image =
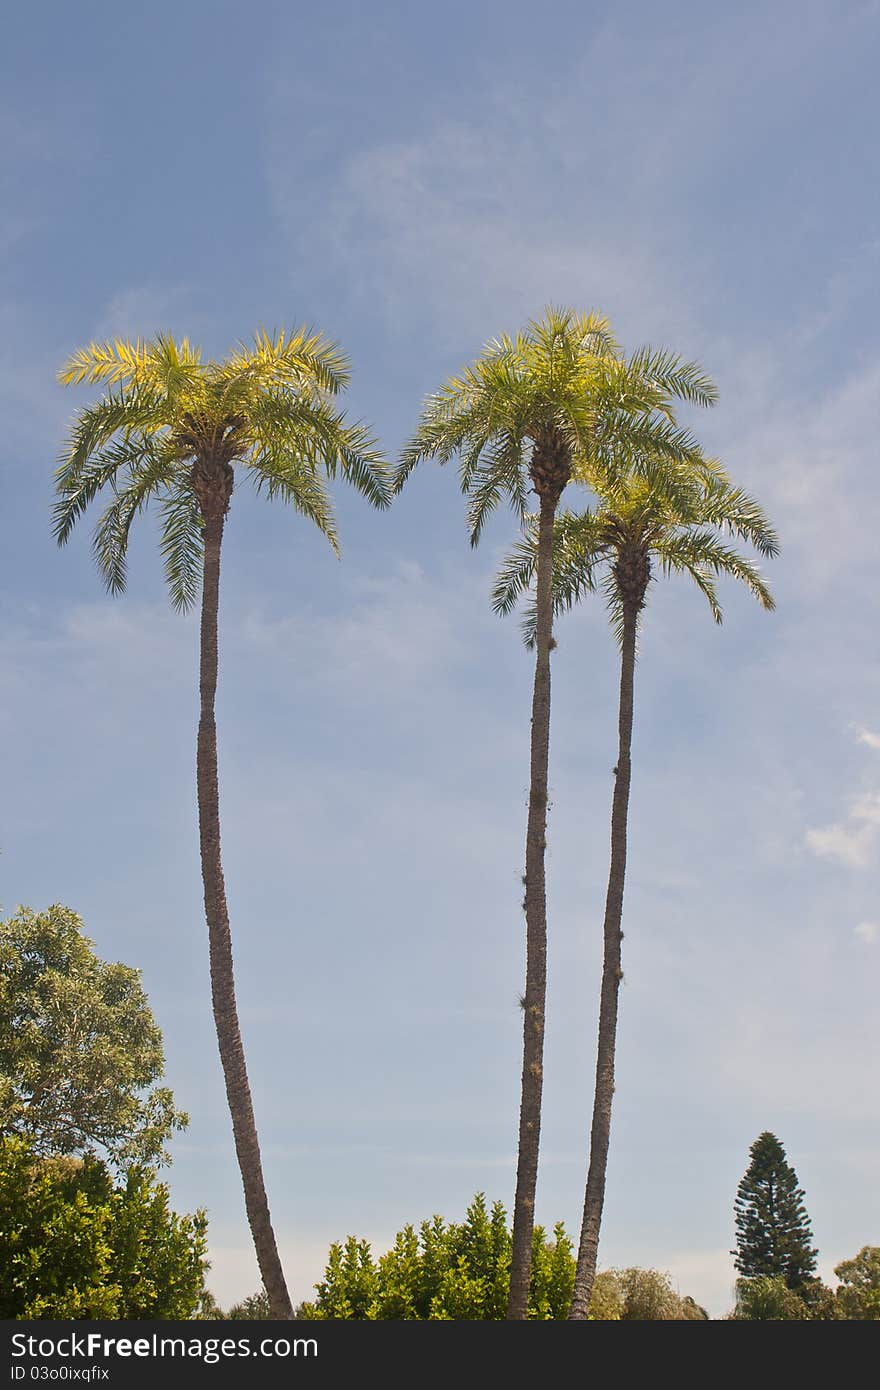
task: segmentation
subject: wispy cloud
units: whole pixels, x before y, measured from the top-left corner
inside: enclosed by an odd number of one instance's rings
[[[880,937],[880,923],[869,921],[865,921],[858,924],[854,929],[854,933],[858,939],[867,945],[875,943]]]
[[[871,864],[880,836],[880,792],[869,789],[851,797],[846,817],[826,826],[808,829],[805,835],[805,844],[818,857],[834,861],[846,867],[861,869]],[[872,749],[880,749],[880,736],[862,726],[854,726],[858,742]]]
[[[880,794],[869,792],[854,798],[846,820],[822,828],[807,830],[806,844],[819,857],[835,860],[848,867],[863,868],[871,862],[880,831]]]

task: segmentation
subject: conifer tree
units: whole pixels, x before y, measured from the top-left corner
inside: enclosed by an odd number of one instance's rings
[[[804,1202],[804,1191],[799,1187],[796,1172],[787,1162],[783,1145],[773,1133],[763,1132],[750,1148],[750,1165],[739,1185],[735,1206],[737,1244],[735,1265],[741,1277],[781,1276],[789,1289],[797,1290],[814,1277],[817,1251],[812,1245],[812,1230]]]

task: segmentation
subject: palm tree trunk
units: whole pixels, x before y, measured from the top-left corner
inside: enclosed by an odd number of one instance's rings
[[[627,849],[627,820],[630,788],[636,634],[639,604],[625,601],[621,657],[619,716],[619,745],[611,819],[611,855],[604,924],[604,957],[600,1001],[597,1061],[588,1176],[573,1295],[569,1315],[571,1320],[586,1320],[596,1271],[600,1228],[604,1202],[613,1095],[619,987],[621,976],[621,928]]]
[[[553,613],[552,583],[554,518],[559,494],[541,495],[538,540],[536,610],[536,659],[532,708],[530,790],[527,826],[524,906],[526,919],[527,949],[523,1036],[523,1058],[516,1195],[514,1208],[510,1283],[507,1319],[526,1319],[530,1282],[541,1116],[546,988],[546,915],[545,864],[551,688],[550,677]]]
[[[220,551],[224,526],[223,513],[205,517],[200,653],[200,714],[197,751],[197,782],[201,861],[209,945],[213,1011],[247,1213],[262,1278],[273,1318],[292,1319],[294,1315],[278,1252],[263,1179],[260,1151],[236,1005],[231,939],[221,855],[216,729],[214,709],[217,682]]]

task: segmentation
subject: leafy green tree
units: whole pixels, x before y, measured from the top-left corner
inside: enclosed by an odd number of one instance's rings
[[[814,1276],[817,1250],[812,1245],[812,1231],[804,1203],[804,1191],[799,1187],[796,1173],[787,1161],[784,1148],[778,1138],[770,1132],[763,1132],[751,1146],[749,1167],[739,1185],[735,1205],[737,1240],[735,1267],[746,1280],[764,1276],[782,1278],[789,1289],[797,1290]]]
[[[613,1269],[598,1273],[593,1283],[589,1316],[591,1320],[708,1320],[708,1314],[689,1296],[680,1296],[673,1287],[669,1275],[656,1270],[633,1267],[625,1269]]]
[[[836,1266],[834,1272],[840,1283],[836,1293],[839,1317],[848,1320],[880,1320],[880,1246],[864,1246],[853,1259],[842,1262]]]
[[[568,609],[601,583],[621,652],[617,759],[611,817],[611,856],[603,927],[604,953],[600,1000],[597,1059],[588,1174],[571,1317],[586,1319],[596,1270],[610,1136],[621,964],[622,918],[627,852],[627,828],[630,791],[636,643],[650,584],[657,574],[687,573],[706,597],[716,623],[723,618],[715,586],[716,576],[727,575],[743,581],[765,609],[773,609],[773,600],[755,565],[723,540],[727,534],[746,541],[767,557],[777,552],[776,537],[756,502],[731,485],[720,466],[693,451],[684,463],[622,433],[608,444],[604,478],[595,475],[591,486],[600,504],[578,515],[565,510],[555,523],[552,556],[552,592],[555,611]],[[540,523],[533,518],[531,528],[501,567],[494,590],[494,607],[500,614],[510,613],[537,577]],[[523,625],[529,646],[538,640],[538,598],[534,598]]]
[[[512,1237],[503,1205],[499,1201],[489,1207],[483,1194],[475,1196],[462,1223],[445,1223],[439,1216],[399,1231],[392,1248],[376,1259],[368,1242],[352,1237],[331,1247],[323,1279],[316,1285],[317,1299],[298,1308],[297,1316],[304,1319],[413,1320],[502,1320],[506,1317]],[[602,1273],[596,1281],[590,1317],[596,1320],[675,1318],[692,1320],[706,1315],[692,1300],[678,1298],[665,1275],[635,1269]],[[551,1236],[540,1226],[534,1226],[528,1318],[534,1320],[563,1320],[568,1314],[576,1270],[572,1243],[561,1224],[556,1225]]]
[[[490,1209],[483,1194],[475,1196],[462,1223],[446,1223],[437,1215],[418,1226],[407,1225],[399,1232],[391,1249],[375,1260],[368,1242],[351,1237],[331,1247],[323,1279],[317,1286],[317,1299],[299,1309],[299,1316],[314,1319],[417,1320],[502,1320],[506,1314],[512,1237],[503,1205],[497,1201]],[[529,1317],[542,1320],[565,1317],[574,1270],[571,1242],[560,1225],[555,1228],[551,1240],[540,1226],[534,1228]]]
[[[547,939],[545,873],[550,715],[550,654],[554,645],[552,587],[554,521],[563,492],[570,481],[591,486],[615,464],[609,453],[616,440],[626,439],[634,458],[648,451],[679,462],[690,460],[697,450],[688,433],[677,427],[670,402],[674,397],[709,405],[715,389],[699,369],[669,354],[645,349],[625,360],[604,317],[551,309],[514,338],[503,336],[489,344],[477,360],[428,399],[413,440],[403,452],[396,482],[398,489],[419,461],[433,456],[442,464],[459,456],[461,490],[468,496],[471,543],[476,546],[489,514],[506,498],[520,522],[525,519],[529,490],[537,494],[535,665],[532,707],[529,795],[525,862],[526,971],[518,1158],[508,1316],[522,1320],[527,1309],[540,1135],[545,1020]]]
[[[230,925],[221,857],[215,701],[218,663],[218,625],[221,546],[236,475],[244,470],[259,493],[288,503],[317,526],[337,551],[337,535],[325,481],[339,472],[376,506],[387,506],[391,488],[372,440],[362,426],[347,423],[331,402],[348,382],[349,365],[340,350],[320,335],[304,330],[256,335],[252,348],[242,346],[221,362],[203,361],[199,349],[166,335],[146,343],[121,340],[93,345],[74,353],[59,375],[63,385],[98,384],[108,387],[102,399],[78,413],[56,479],[55,535],[60,545],[67,541],[77,520],[104,490],[112,495],[94,530],[93,550],[101,574],[111,594],[124,590],[130,527],[150,501],[159,507],[162,553],[173,606],[181,610],[193,606],[201,587],[200,714],[197,743],[197,786],[201,856],[214,1017],[246,1207],[261,1274],[275,1317],[290,1318],[293,1313],[272,1227],[236,1003]]]
[[[42,1159],[20,1136],[0,1141],[0,1317],[44,1319],[186,1319],[194,1315],[202,1299],[207,1220],[202,1212],[182,1217],[170,1211],[168,1190],[146,1170],[133,1166],[115,1183],[106,1165],[96,1157]]]
[[[810,1316],[809,1310],[797,1293],[790,1289],[781,1275],[764,1274],[737,1280],[737,1304],[734,1316],[735,1320],[807,1320]]]
[[[40,914],[24,907],[0,923],[0,1135],[20,1134],[29,1140],[33,1152],[44,1155],[80,1154],[96,1149],[116,1164],[168,1162],[165,1146],[172,1131],[186,1126],[188,1116],[175,1110],[171,1090],[154,1085],[161,1078],[164,1062],[161,1033],[155,1023],[137,969],[99,959],[78,915],[65,906],[55,905]]]
[[[795,1292],[806,1308],[808,1317],[814,1320],[838,1320],[842,1315],[835,1292],[816,1277],[805,1281]]]

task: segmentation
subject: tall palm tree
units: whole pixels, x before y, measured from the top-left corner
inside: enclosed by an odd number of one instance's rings
[[[348,382],[349,366],[341,350],[318,333],[300,330],[257,334],[251,347],[240,346],[221,362],[203,360],[199,349],[164,334],[148,342],[120,340],[89,346],[73,354],[58,376],[63,385],[100,384],[108,388],[102,399],[78,413],[56,475],[55,536],[64,545],[87,506],[106,488],[112,495],[94,530],[93,553],[107,588],[114,595],[125,588],[128,539],[133,520],[151,501],[157,502],[161,523],[161,549],[172,602],[179,611],[193,606],[201,586],[200,703],[197,749],[197,784],[201,862],[208,933],[213,1011],[247,1213],[261,1274],[274,1318],[294,1317],[272,1227],[236,1003],[229,918],[221,859],[215,700],[218,660],[218,617],[221,546],[236,474],[243,468],[259,492],[287,502],[314,523],[338,552],[333,512],[325,481],[339,472],[373,504],[382,508],[390,502],[390,480],[371,438],[362,425],[348,424],[331,400]]]
[[[622,935],[621,929],[626,861],[636,645],[640,622],[653,572],[689,574],[707,599],[715,622],[723,620],[714,580],[725,574],[742,581],[766,610],[775,604],[755,564],[724,541],[725,534],[750,542],[762,557],[777,554],[777,538],[760,508],[747,494],[735,488],[713,461],[693,462],[685,470],[662,458],[651,458],[641,477],[627,471],[625,450],[619,451],[617,475],[593,483],[601,505],[578,515],[566,512],[557,519],[553,545],[553,601],[556,612],[568,608],[593,589],[600,574],[621,656],[617,759],[611,818],[611,857],[604,918],[604,954],[600,1001],[597,1059],[587,1184],[570,1318],[587,1318],[595,1273],[605,1188],[613,1093]],[[533,582],[540,556],[535,519],[530,530],[500,570],[493,595],[496,611],[507,614]],[[537,635],[537,607],[533,604],[524,621],[526,641],[533,646]]]
[[[546,911],[545,870],[550,714],[550,653],[553,646],[552,555],[555,516],[568,481],[586,481],[612,464],[609,441],[626,436],[635,455],[639,449],[683,463],[693,456],[697,445],[676,423],[669,401],[673,396],[708,405],[714,398],[714,387],[697,367],[670,354],[645,350],[625,360],[604,316],[549,309],[541,321],[531,321],[523,332],[491,341],[476,361],[427,400],[416,434],[403,453],[395,482],[398,490],[417,462],[433,456],[443,463],[459,456],[461,489],[470,499],[468,516],[472,546],[477,544],[488,515],[505,498],[521,523],[526,516],[529,488],[537,495],[535,668],[531,726],[530,785],[525,860],[526,971],[519,1141],[508,1318],[525,1319],[529,1289],[540,1133],[546,986]]]

